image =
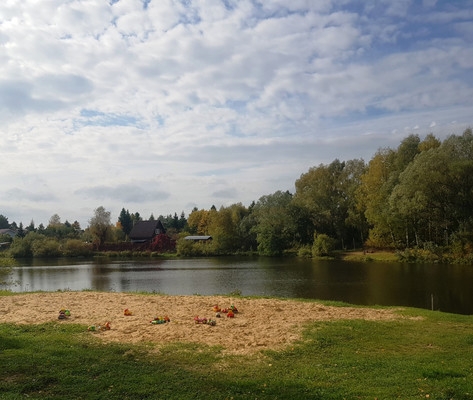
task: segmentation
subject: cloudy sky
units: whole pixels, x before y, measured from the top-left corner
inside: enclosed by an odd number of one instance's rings
[[[62,222],[78,220],[84,229],[98,205],[110,211],[114,223],[123,207],[146,217],[185,212],[187,216],[194,206],[206,209],[240,202],[246,205],[278,190],[294,190],[294,181],[311,167],[339,160],[362,158],[368,161],[380,147],[395,147],[411,132],[424,136],[431,132],[442,139],[473,125],[473,0],[75,0],[2,0],[0,6],[0,213],[16,222],[46,224],[54,213],[60,215]]]

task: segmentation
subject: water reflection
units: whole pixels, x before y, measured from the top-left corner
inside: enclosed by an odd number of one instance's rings
[[[471,286],[473,279],[473,266],[422,265],[389,263],[348,263],[344,262],[303,260],[294,258],[233,258],[220,258],[122,261],[112,261],[108,259],[80,260],[34,260],[13,269],[11,280],[16,283],[7,287],[14,291],[33,291],[80,290],[89,289],[103,291],[141,291],[171,294],[200,294],[204,295],[225,294],[237,291],[244,295],[274,296],[293,298],[306,298],[341,301],[364,305],[394,305],[418,307],[430,309],[432,305],[437,310],[466,314],[473,314],[473,293]]]

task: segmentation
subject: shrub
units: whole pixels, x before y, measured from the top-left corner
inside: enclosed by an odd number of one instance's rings
[[[34,257],[57,257],[61,255],[60,243],[55,239],[44,239],[42,240],[37,240],[32,243],[32,253]]]
[[[185,239],[181,238],[177,241],[176,248],[178,255],[183,256],[192,256],[193,254],[193,242]]]
[[[182,238],[177,241],[176,251],[179,256],[210,256],[216,254],[214,246],[212,242],[196,242]]]
[[[395,254],[400,262],[415,263],[421,263],[425,262],[430,263],[435,263],[443,260],[442,258],[431,249],[411,248],[413,249],[406,249],[403,251],[399,251]]]
[[[310,246],[308,245],[300,247],[297,253],[298,257],[305,258],[311,258],[312,256],[312,250]]]
[[[47,238],[43,235],[35,232],[30,232],[23,238],[19,237],[15,237],[9,249],[9,256],[16,258],[27,258],[33,256],[33,244],[37,241],[41,241]]]
[[[159,253],[175,251],[176,246],[175,241],[171,239],[168,235],[164,234],[160,234],[156,236],[155,236],[149,247],[150,250],[154,252],[161,252]]]
[[[335,247],[335,240],[327,235],[325,234],[320,234],[314,233],[314,242],[312,248],[312,255],[315,257],[327,256],[331,255],[331,254]]]
[[[63,255],[69,257],[80,257],[78,256],[84,257],[92,255],[93,251],[92,245],[81,240],[77,239],[68,239],[63,246]]]

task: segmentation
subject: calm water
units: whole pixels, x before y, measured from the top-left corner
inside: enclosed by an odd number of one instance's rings
[[[52,262],[34,261],[14,268],[7,287],[15,292],[30,291],[82,290],[87,289],[103,291],[140,291],[187,295],[198,294],[204,295],[227,294],[237,291],[244,295],[253,295],[334,300],[363,305],[397,305],[431,309],[433,300],[433,309],[462,314],[473,314],[473,266],[422,265],[372,262],[366,263],[302,260],[291,258],[233,258],[211,258],[163,260],[117,261],[104,260],[84,261],[56,260]]]

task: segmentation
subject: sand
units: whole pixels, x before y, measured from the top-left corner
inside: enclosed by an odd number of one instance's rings
[[[190,342],[222,346],[224,354],[250,354],[266,349],[279,349],[290,345],[300,339],[305,324],[314,321],[327,321],[343,319],[382,320],[393,320],[401,318],[394,309],[378,309],[355,307],[338,307],[328,306],[315,302],[305,302],[290,300],[233,298],[224,296],[189,296],[145,295],[124,293],[86,292],[63,292],[18,294],[0,297],[0,323],[37,324],[53,321],[59,324],[103,325],[110,321],[110,330],[95,332],[84,331],[95,339],[107,342],[167,344],[174,342]],[[221,318],[216,318],[212,306],[217,305],[222,308],[228,308],[233,304],[238,310],[234,318],[228,318],[225,314],[221,314]],[[194,320],[196,316],[215,320],[217,325],[196,324]],[[156,325],[149,323],[153,318],[168,316],[171,322]],[[71,315],[65,319],[58,320],[59,311],[63,308],[70,310]],[[131,316],[124,315],[125,308],[132,312]]]

